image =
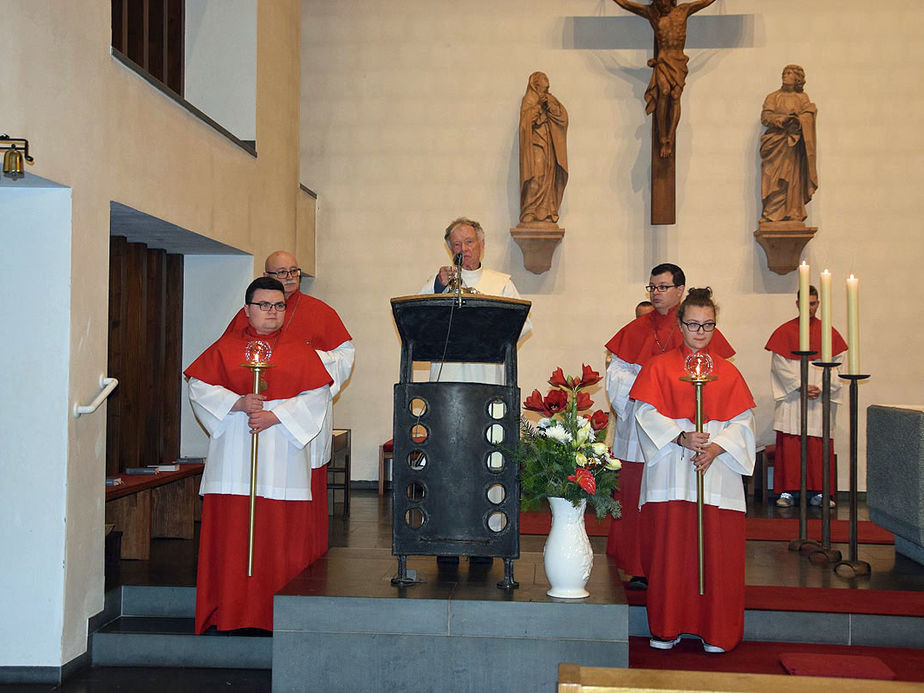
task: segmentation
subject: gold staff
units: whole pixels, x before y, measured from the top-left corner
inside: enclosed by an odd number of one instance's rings
[[[696,432],[703,432],[702,389],[706,383],[718,379],[711,375],[713,364],[709,355],[702,352],[695,352],[687,357],[685,364],[687,375],[680,378],[681,381],[693,383],[695,393],[695,420]],[[704,595],[704,544],[703,521],[703,498],[704,494],[703,483],[704,471],[697,470],[697,522],[699,595]]]
[[[253,375],[253,394],[259,394],[261,389],[265,389],[265,385],[261,379],[261,372],[274,366],[268,362],[271,355],[271,349],[267,343],[260,341],[250,341],[245,348],[245,357],[248,361],[240,365],[251,370]],[[254,537],[255,511],[258,451],[258,440],[259,432],[252,432],[251,437],[249,527],[247,576],[252,577]]]

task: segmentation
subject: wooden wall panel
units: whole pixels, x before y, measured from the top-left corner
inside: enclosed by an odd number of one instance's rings
[[[183,258],[137,243],[127,243],[124,238],[112,237],[110,247],[109,374],[119,379],[119,386],[110,398],[107,410],[107,476],[129,468],[174,461],[179,455],[180,424]]]

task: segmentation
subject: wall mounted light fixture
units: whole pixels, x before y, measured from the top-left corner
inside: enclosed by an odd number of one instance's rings
[[[4,175],[15,180],[23,177],[24,173],[24,160],[31,163],[35,160],[29,154],[29,147],[28,140],[20,138],[10,138],[6,133],[0,136],[0,150],[4,151],[2,169]]]

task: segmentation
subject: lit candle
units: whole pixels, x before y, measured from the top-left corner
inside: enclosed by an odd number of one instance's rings
[[[831,312],[831,274],[826,268],[820,275],[821,330],[821,361],[827,363],[831,362],[832,356],[832,335]]]
[[[847,303],[848,349],[848,373],[852,375],[857,375],[860,373],[859,368],[859,340],[858,317],[858,288],[859,280],[852,273],[846,281]]]
[[[810,268],[803,260],[799,267],[799,351],[808,351],[810,347],[809,316],[809,276]]]

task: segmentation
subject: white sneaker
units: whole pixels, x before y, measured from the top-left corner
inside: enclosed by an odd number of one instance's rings
[[[794,504],[794,500],[792,494],[785,492],[783,492],[776,501],[776,506],[784,508],[792,507]]]
[[[814,507],[820,507],[822,503],[822,494],[819,493],[813,496],[810,501],[810,505]],[[833,508],[837,505],[833,499],[829,499],[829,507]]]
[[[725,653],[725,650],[717,646],[711,645],[703,641],[703,648],[706,653]]]
[[[672,640],[666,640],[654,637],[650,639],[649,643],[652,648],[664,650],[669,650],[679,643],[682,637],[678,636]]]

